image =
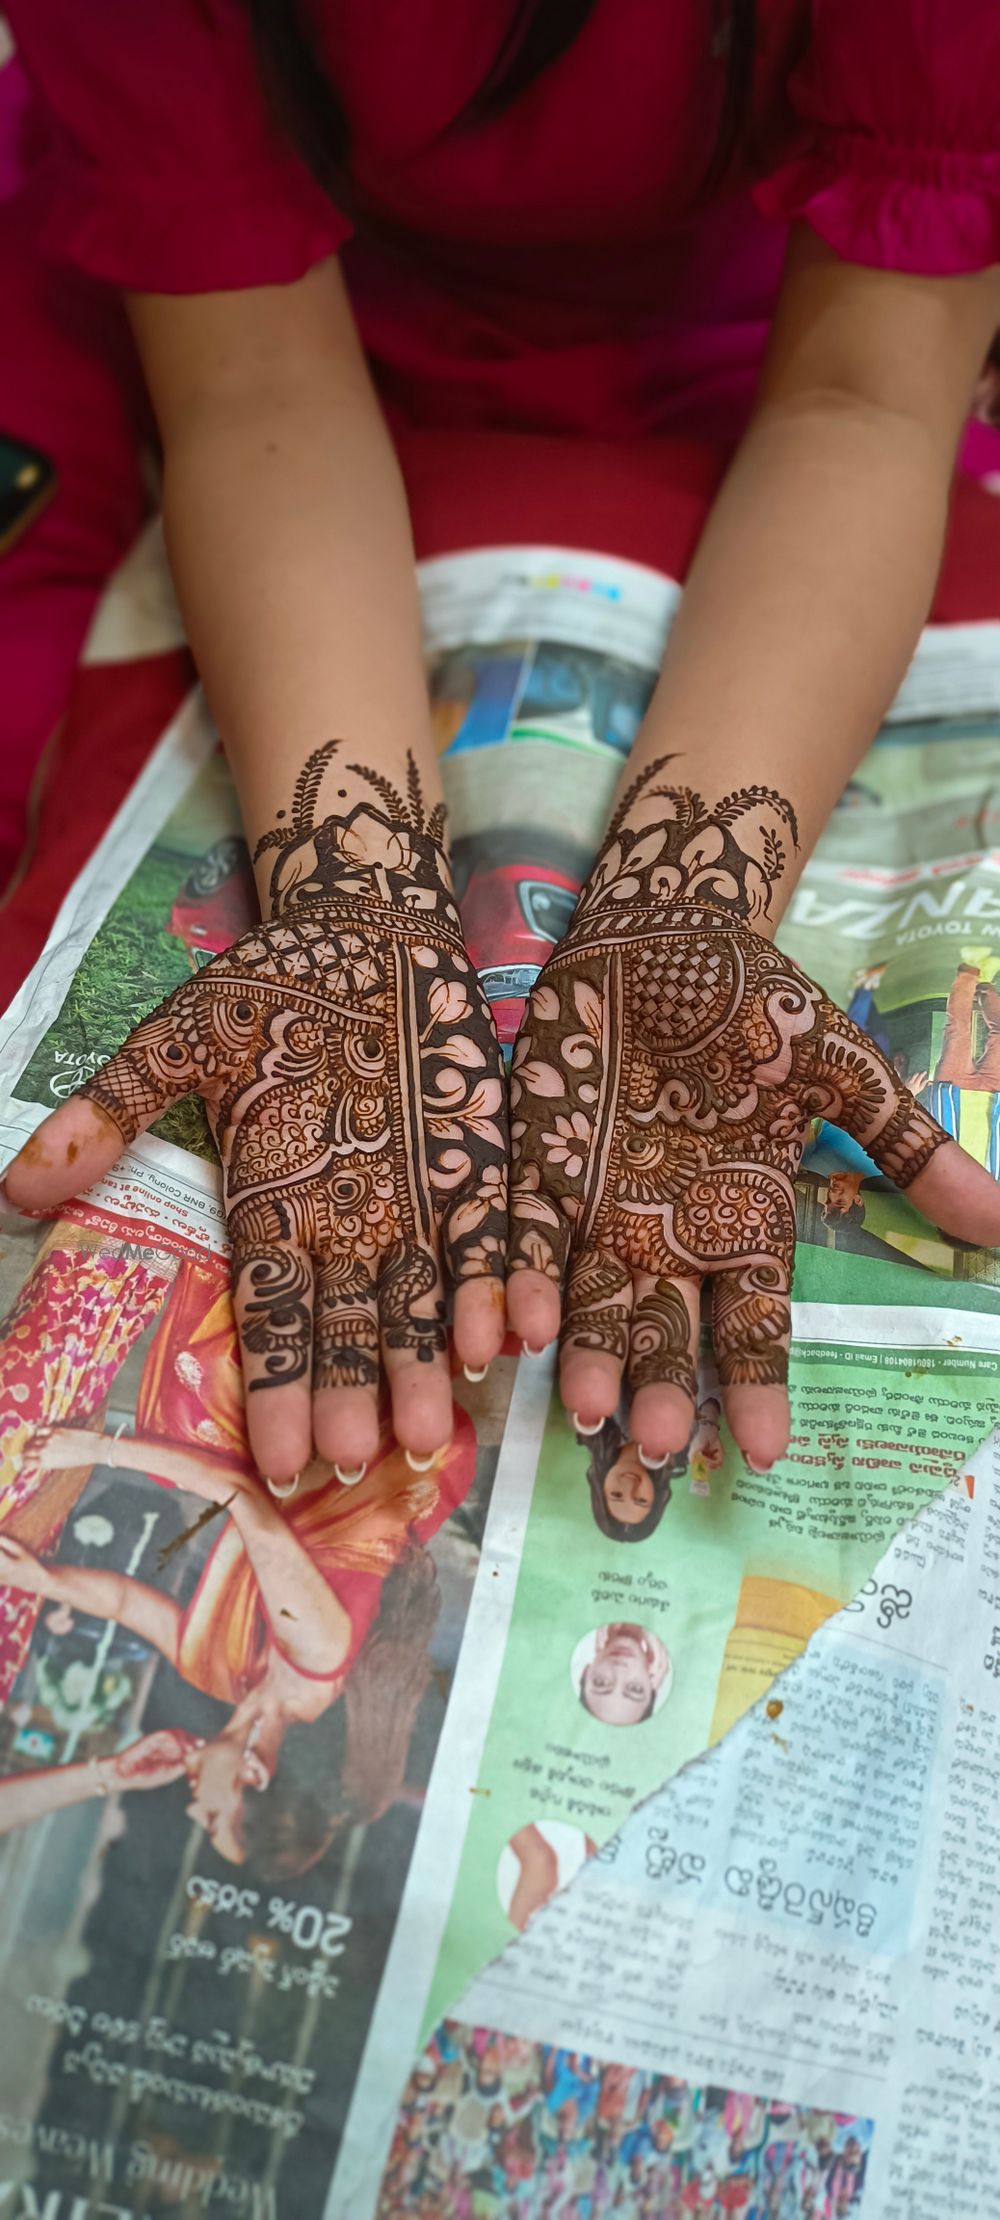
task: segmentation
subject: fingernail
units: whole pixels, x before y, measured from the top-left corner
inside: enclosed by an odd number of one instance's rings
[[[637,1444],[639,1459],[645,1469],[651,1472],[659,1471],[666,1462],[668,1453],[658,1456],[652,1456],[646,1453],[642,1447]]]
[[[465,1364],[463,1370],[466,1380],[473,1384],[478,1384],[486,1378],[490,1366],[486,1365],[476,1370]]]
[[[749,1470],[758,1476],[767,1476],[770,1472],[773,1466],[758,1464],[744,1453],[744,1462]]]
[[[600,1418],[593,1424],[584,1424],[574,1412],[571,1416],[575,1431],[580,1435],[587,1438],[595,1436],[601,1432],[605,1423],[604,1418]]]
[[[429,1470],[436,1463],[437,1452],[433,1452],[423,1458],[418,1458],[407,1449],[404,1453],[405,1460],[410,1469],[417,1473],[423,1473]]]
[[[266,1488],[274,1499],[280,1502],[288,1501],[296,1494],[301,1474],[297,1473],[289,1483],[279,1483],[264,1475]]]
[[[522,1340],[522,1351],[526,1356],[534,1358],[540,1357],[546,1353],[547,1344],[537,1348],[531,1345],[526,1340]]]
[[[367,1464],[363,1462],[354,1471],[344,1471],[339,1465],[335,1464],[333,1469],[338,1481],[344,1486],[349,1488],[357,1485],[364,1478],[367,1468]]]

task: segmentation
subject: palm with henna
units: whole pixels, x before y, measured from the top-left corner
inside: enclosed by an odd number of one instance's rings
[[[506,1226],[507,1130],[500,1054],[489,1010],[465,949],[445,855],[443,804],[427,810],[412,756],[404,794],[378,771],[342,760],[339,741],[315,749],[298,778],[291,809],[256,844],[268,888],[265,919],[160,1005],[74,1099],[48,1118],[8,1169],[5,1186],[14,1204],[44,1209],[92,1183],[169,1104],[195,1090],[205,1102],[222,1165],[252,1449],[264,1474],[288,1481],[308,1463],[314,1444],[335,1466],[362,1466],[377,1446],[380,1366],[389,1378],[398,1438],[415,1455],[434,1451],[450,1432],[451,1396],[445,1329],[446,1283],[456,1287],[454,1325],[457,1354],[472,1369],[488,1363],[502,1341]]]
[[[749,787],[708,806],[692,789],[655,783],[668,758],[647,766],[623,797],[568,934],[533,989],[515,1054],[512,1092],[513,1192],[509,1298],[510,1321],[530,1346],[544,1345],[560,1330],[562,1398],[585,1430],[613,1413],[627,1375],[634,1437],[651,1463],[684,1449],[695,1419],[695,1365],[702,1283],[709,1281],[715,1353],[731,1432],[750,1461],[767,1468],[787,1445],[789,1418],[786,1388],[795,1236],[795,1174],[814,1118],[843,1126],[937,1225],[969,1241],[1000,1242],[1000,1193],[995,1182],[921,1108],[877,1048],[766,935],[772,890],[798,840],[794,811],[776,792]]]

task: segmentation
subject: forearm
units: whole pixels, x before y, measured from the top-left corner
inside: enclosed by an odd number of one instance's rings
[[[106,1438],[103,1461],[113,1468],[137,1470],[180,1491],[194,1494],[226,1506],[236,1494],[247,1487],[246,1475],[239,1467],[230,1467],[199,1452],[183,1450],[155,1437],[125,1436]]]
[[[249,1483],[241,1470],[210,1465],[204,1456],[175,1448],[153,1438],[136,1436],[109,1445],[109,1462],[136,1467],[178,1489],[216,1501],[227,1509],[239,1531],[259,1587],[265,1609],[286,1654],[308,1671],[335,1669],[351,1638],[347,1614],[318,1572],[296,1536],[264,1490]],[[75,1581],[107,1580],[109,1603],[116,1577],[58,1567],[60,1581],[67,1571]],[[86,1605],[108,1617],[121,1616],[122,1595],[115,1609]]]
[[[696,788],[710,806],[753,785],[770,788],[792,803],[800,838],[773,884],[768,919],[772,928],[827,817],[874,734],[904,674],[929,608],[942,550],[954,457],[980,364],[1000,314],[1000,275],[991,269],[952,279],[917,279],[846,264],[803,229],[793,235],[755,415],[703,535],[629,776],[668,754],[667,782]]]
[[[335,735],[345,740],[344,763],[360,759],[404,784],[407,752],[414,753],[430,803],[439,792],[422,661],[414,557],[404,488],[336,273],[331,270],[272,296],[231,296],[219,302],[133,303],[133,314],[164,439],[164,514],[171,563],[192,646],[232,765],[250,845],[288,809],[296,776],[310,752]]]
[[[772,925],[789,898],[796,876],[902,679],[931,601],[946,521],[951,457],[913,418],[819,391],[764,408],[749,431],[717,502],[696,558],[657,689],[628,768],[630,778],[655,758],[671,757],[665,776],[671,784],[692,785],[710,802],[754,784],[773,788],[791,801],[799,824],[799,844],[774,889]]]
[[[110,1792],[109,1770],[105,1761],[94,1759],[80,1763],[19,1774],[0,1781],[0,1835],[4,1835],[39,1818]]]
[[[347,1653],[352,1635],[349,1616],[289,1526],[262,1493],[244,1491],[231,1508],[258,1585],[262,1602],[279,1648],[294,1665],[309,1674],[335,1673]]]
[[[52,1561],[48,1567],[49,1580],[46,1592],[49,1599],[77,1611],[107,1622],[119,1622],[124,1618],[128,1586],[127,1575]]]

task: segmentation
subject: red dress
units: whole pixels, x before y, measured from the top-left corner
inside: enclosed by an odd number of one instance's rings
[[[460,119],[510,25],[513,0],[317,0],[313,10],[325,63],[352,128],[351,215],[330,203],[268,124],[239,0],[7,0],[15,36],[49,113],[52,142],[52,242],[85,269],[120,286],[178,293],[286,282],[340,249],[361,326],[385,399],[412,421],[633,436],[664,429],[730,435],[746,409],[776,289],[787,220],[802,216],[846,258],[928,274],[977,269],[1000,259],[1000,7],[992,0],[780,0],[759,0],[752,169],[707,201],[698,193],[717,127],[725,68],[725,12],[700,0],[601,0],[570,49],[501,118],[471,127]]]

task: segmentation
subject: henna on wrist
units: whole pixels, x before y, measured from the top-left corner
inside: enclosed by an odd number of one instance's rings
[[[426,808],[416,763],[409,757],[405,792],[364,764],[339,765],[342,743],[332,740],[314,752],[299,775],[291,808],[257,844],[254,861],[271,854],[268,918],[166,1000],[83,1091],[130,1139],[168,1102],[196,1087],[206,1101],[220,1153],[248,1380],[251,1391],[313,1376],[316,1387],[378,1384],[379,1316],[386,1345],[427,1361],[446,1346],[440,1258],[455,1279],[503,1276],[506,1244],[506,1125],[501,1057],[488,1007],[465,949],[444,848],[444,807]],[[321,812],[321,793],[339,769],[332,811]]]
[[[904,1089],[878,1048],[753,924],[768,917],[773,892],[799,840],[793,806],[770,789],[751,785],[711,806],[689,788],[657,784],[666,757],[643,772],[624,795],[566,936],[533,989],[514,1059],[511,1099],[514,1170],[511,1270],[540,1270],[558,1280],[571,1251],[562,1345],[629,1356],[630,1387],[672,1382],[693,1396],[696,1317],[692,1284],[711,1276],[716,1355],[723,1384],[780,1382],[786,1376],[795,1234],[794,1179],[813,1118],[845,1125],[900,1187],[908,1185],[947,1137]],[[644,1276],[628,1329],[625,1280]]]

